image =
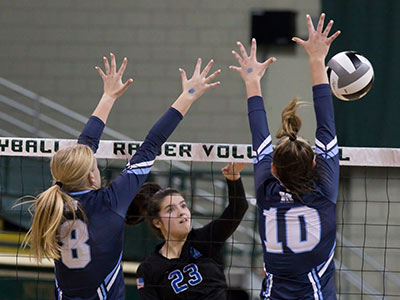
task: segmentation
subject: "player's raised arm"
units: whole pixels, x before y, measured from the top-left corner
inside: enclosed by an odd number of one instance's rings
[[[240,55],[235,51],[231,51],[239,63],[239,67],[235,66],[230,66],[230,69],[239,73],[245,84],[248,100],[248,113],[250,126],[252,137],[252,145],[255,152],[254,162],[255,178],[255,184],[256,190],[259,188],[268,176],[272,176],[270,171],[272,158],[272,141],[268,126],[266,114],[263,101],[260,82],[270,64],[277,60],[274,56],[261,63],[257,61],[256,52],[257,54],[257,47],[256,40],[253,38],[250,55],[248,55],[243,45],[239,42],[237,42],[240,51]]]
[[[294,41],[304,48],[309,56],[309,60],[313,89],[314,106],[317,122],[316,138],[315,141],[316,146],[315,151],[317,155],[316,159],[317,163],[316,171],[324,175],[324,181],[321,182],[321,188],[332,202],[336,202],[339,171],[338,146],[335,127],[334,112],[331,91],[328,83],[328,79],[325,64],[325,60],[331,44],[341,32],[337,31],[329,37],[329,34],[334,22],[330,20],[324,29],[325,14],[321,14],[316,30],[314,27],[311,18],[307,14],[307,22],[309,37],[307,41],[302,40],[298,38],[293,38]]]
[[[244,189],[240,175],[241,172],[247,164],[245,163],[229,163],[221,170],[226,179],[228,187],[228,191],[229,203],[219,218],[215,220],[201,229],[199,229],[199,234],[204,234],[205,239],[209,238],[211,242],[220,242],[220,246],[222,247],[224,242],[229,238],[238,227],[248,208],[248,204],[246,198]]]
[[[134,80],[130,78],[124,83],[122,82],[122,78],[127,65],[127,60],[126,56],[117,72],[116,67],[116,59],[115,55],[111,53],[110,55],[111,59],[111,67],[106,57],[103,58],[105,69],[104,73],[101,68],[97,66],[95,67],[103,81],[104,89],[103,94],[96,108],[87,123],[78,140],[78,143],[87,145],[95,152],[97,151],[98,145],[106,122],[109,114],[115,102],[127,89]]]
[[[212,82],[220,72],[220,69],[209,76],[207,76],[213,64],[213,60],[210,61],[202,71],[200,57],[197,61],[195,69],[192,77],[188,80],[184,70],[180,69],[182,84],[182,91],[180,95],[164,115],[157,121],[148,134],[145,140],[128,164],[121,175],[113,182],[109,192],[113,192],[117,191],[118,197],[113,198],[111,205],[120,215],[124,217],[132,200],[145,180],[162,145],[172,133],[194,102],[198,99],[208,90],[219,85],[219,82]]]

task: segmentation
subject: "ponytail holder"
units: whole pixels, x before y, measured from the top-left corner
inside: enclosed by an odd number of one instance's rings
[[[296,141],[297,137],[295,136],[289,136],[289,140],[293,142],[294,141]]]
[[[63,187],[63,183],[59,181],[56,181],[55,185],[58,185],[61,189]]]

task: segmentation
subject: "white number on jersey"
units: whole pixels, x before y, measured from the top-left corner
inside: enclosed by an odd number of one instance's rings
[[[317,210],[306,206],[305,206],[288,209],[284,215],[284,219],[286,230],[285,239],[287,247],[295,253],[307,252],[313,250],[320,240],[321,236],[321,227],[320,218]],[[265,233],[266,239],[264,242],[266,247],[266,251],[270,253],[283,253],[282,241],[278,241],[278,227],[277,208],[272,208],[263,211],[265,218]]]
[[[61,251],[61,260],[68,268],[73,269],[84,268],[91,261],[90,246],[86,243],[89,238],[87,224],[82,221],[78,219],[75,223],[71,230],[71,227],[74,221],[70,220],[64,222],[61,226],[60,231],[60,235],[62,244]]]

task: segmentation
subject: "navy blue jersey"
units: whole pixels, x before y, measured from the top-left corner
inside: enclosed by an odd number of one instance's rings
[[[61,259],[55,261],[56,285],[56,298],[61,299],[124,299],[124,280],[121,265],[124,231],[124,221],[127,210],[131,202],[145,180],[162,145],[180,122],[182,116],[175,108],[170,108],[152,128],[141,146],[130,160],[123,172],[108,187],[97,190],[86,190],[70,194],[80,205],[87,217],[87,223],[80,219],[76,220],[71,231],[72,220],[66,220],[60,227]],[[92,115],[77,142],[88,145],[95,153],[104,127],[104,123]]]
[[[313,191],[300,195],[301,199],[287,191],[284,186],[271,174],[271,163],[273,159],[273,151],[262,97],[257,96],[249,98],[248,103],[249,119],[252,136],[252,142],[256,155],[254,159],[254,176],[259,218],[259,231],[264,252],[264,265],[267,276],[264,281],[262,293],[262,299],[336,299],[333,282],[334,267],[333,254],[335,246],[336,228],[336,202],[338,190],[339,171],[338,148],[334,120],[334,113],[330,88],[328,84],[322,84],[313,87],[314,107],[317,121],[316,140],[316,163],[315,178],[312,183]]]
[[[155,252],[147,258],[139,267],[137,272],[139,293],[142,300],[177,300],[182,299],[199,300],[203,299],[226,300],[226,282],[221,254],[221,250],[225,242],[232,234],[239,225],[248,207],[243,187],[241,180],[233,181],[227,181],[229,193],[229,204],[221,216],[202,228],[198,229],[192,229],[188,236],[186,241],[183,246],[180,257],[175,259],[170,259],[166,258],[159,253],[164,243],[156,247]]]

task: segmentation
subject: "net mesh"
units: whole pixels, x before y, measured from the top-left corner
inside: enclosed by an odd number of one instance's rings
[[[378,149],[342,148],[340,152],[341,158],[341,170],[337,212],[337,245],[335,254],[336,272],[336,284],[338,299],[400,299],[400,213],[400,154],[398,149]],[[49,159],[56,149],[76,141],[61,140],[15,139],[0,139],[0,231],[0,283],[1,299],[53,299],[54,279],[52,262],[46,262],[40,266],[28,258],[29,250],[20,248],[25,232],[29,228],[31,219],[26,206],[12,208],[18,198],[25,195],[36,195],[51,185]],[[200,227],[220,215],[227,204],[227,189],[221,171],[227,161],[251,161],[251,147],[247,145],[232,145],[169,143],[164,146],[147,181],[155,181],[164,187],[170,186],[183,192],[192,212],[193,227]],[[224,250],[225,271],[228,284],[232,290],[230,299],[258,299],[263,275],[262,249],[258,233],[257,212],[254,194],[252,167],[248,166],[242,173],[249,208],[240,226],[226,243]],[[124,252],[124,269],[126,280],[126,299],[138,299],[136,288],[135,272],[139,262],[152,251],[158,242],[147,225],[143,224],[126,228]],[[105,184],[117,176],[140,143],[106,141],[101,144],[97,155],[102,176]]]

